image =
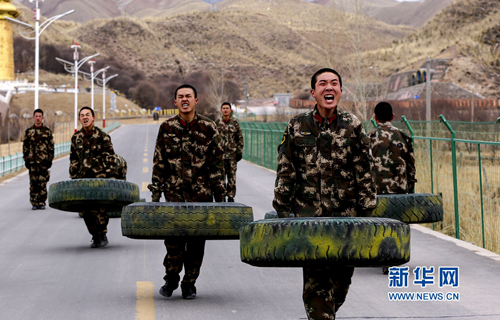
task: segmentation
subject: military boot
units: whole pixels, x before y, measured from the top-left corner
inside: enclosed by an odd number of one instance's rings
[[[106,234],[102,234],[98,237],[100,237],[100,247],[104,247],[104,246],[108,245],[109,242],[107,238]]]
[[[196,288],[193,283],[181,283],[181,287],[182,295],[183,299],[195,299],[196,297]]]
[[[166,281],[164,285],[160,288],[159,292],[162,296],[167,297],[171,297],[174,290],[178,288],[178,283],[174,283]]]
[[[230,197],[228,197],[227,202],[234,202],[234,198]]]
[[[99,248],[101,244],[101,240],[99,235],[96,235],[92,237],[91,243],[90,247],[93,248]]]

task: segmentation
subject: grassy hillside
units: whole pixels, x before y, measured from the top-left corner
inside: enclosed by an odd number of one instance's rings
[[[263,6],[250,0],[226,0],[218,4],[219,12],[214,13],[206,12],[183,14],[166,18],[151,18],[140,20],[127,17],[97,20],[70,30],[65,34],[70,38],[85,43],[91,44],[94,50],[145,71],[149,78],[165,75],[177,74],[181,76],[201,70],[216,74],[224,74],[227,78],[234,79],[242,88],[246,78],[248,78],[251,97],[267,97],[276,92],[294,92],[304,90],[312,73],[318,68],[328,64],[327,55],[335,51],[336,60],[340,63],[351,53],[347,32],[353,27],[354,17],[348,14],[338,15],[333,8],[326,10],[322,6],[306,3],[301,0],[275,0],[267,6]],[[363,18],[362,23],[367,41],[362,42],[365,49],[373,49],[390,43],[408,33],[412,29],[389,26],[370,18]],[[331,30],[335,30],[335,44],[330,47]],[[325,18],[332,28],[325,27]],[[310,17],[325,17],[324,21]]]
[[[390,46],[367,53],[364,58],[371,60],[379,70],[383,71],[382,75],[387,76],[394,72],[417,69],[425,60],[426,56],[452,59],[450,68],[445,79],[484,96],[500,96],[500,80],[499,76],[500,56],[500,50],[495,49],[500,40],[500,3],[496,0],[457,0],[451,5],[442,11],[422,28],[400,41],[396,41]]]

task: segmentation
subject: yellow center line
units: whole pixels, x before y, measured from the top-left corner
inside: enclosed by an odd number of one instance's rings
[[[149,159],[145,158],[144,157],[143,162],[147,162],[148,160]]]
[[[147,157],[149,155],[146,153],[144,153],[144,157]]]
[[[143,173],[148,173],[148,167],[143,167]]]
[[[142,190],[140,191],[149,191],[148,187],[147,189],[148,183],[149,182],[143,182],[142,185]]]
[[[136,294],[137,298],[136,309],[136,313],[135,320],[155,320],[155,316],[154,297],[153,293],[154,291],[154,287],[153,282],[147,281],[137,281],[137,289]]]

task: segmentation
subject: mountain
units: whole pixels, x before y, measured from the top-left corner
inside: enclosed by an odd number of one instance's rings
[[[49,17],[75,9],[75,13],[67,16],[62,19],[80,22],[86,22],[94,19],[113,18],[125,15],[126,16],[141,18],[150,17],[165,17],[183,13],[202,12],[210,11],[210,3],[216,3],[219,10],[228,6],[233,1],[208,0],[98,0],[50,0],[41,2],[39,6],[43,15]],[[300,0],[301,3],[311,2],[319,5],[334,6],[342,10],[353,12],[353,2],[359,2],[365,8],[364,13],[376,19],[392,25],[402,24],[417,28],[421,27],[429,20],[455,0],[427,0],[416,2],[399,2],[395,0]],[[268,0],[264,1],[254,1],[253,7],[266,7],[278,2],[275,0]],[[35,6],[28,0],[17,0],[17,2],[31,8]]]
[[[393,25],[407,25],[416,28],[420,28],[442,10],[451,4],[454,0],[426,0],[411,2],[399,2],[395,0],[312,0],[313,3],[329,6],[333,6],[349,12],[355,12],[355,3],[362,8],[362,12],[380,21]]]
[[[181,77],[201,71],[214,74],[222,74],[242,88],[247,78],[251,97],[268,97],[277,92],[302,92],[306,90],[311,74],[318,68],[334,64],[341,67],[353,51],[349,41],[356,18],[352,15],[300,0],[280,0],[266,1],[264,5],[253,0],[226,0],[218,3],[218,12],[203,12],[187,13],[166,17],[156,17],[139,20],[128,16],[94,20],[81,24],[69,21],[57,21],[43,33],[42,41],[69,47],[74,40],[82,46],[82,56],[100,52],[102,57],[112,57],[124,64],[143,71],[149,79]],[[360,19],[366,40],[361,43],[364,50],[374,49],[391,43],[410,33],[411,29],[406,27],[390,26],[370,18]],[[28,9],[23,9],[22,20],[30,21],[31,15]],[[131,8],[133,1],[123,1],[120,8]],[[335,32],[325,27],[325,21],[330,24]],[[147,8],[147,2],[142,7]]]
[[[164,17],[137,19],[127,15],[109,19],[94,20],[83,24],[67,21],[58,21],[44,32],[42,41],[69,47],[72,41],[78,41],[87,55],[99,51],[103,57],[112,57],[125,64],[143,71],[150,80],[183,76],[201,71],[225,76],[233,80],[241,89],[248,78],[251,97],[268,97],[275,92],[307,92],[307,83],[312,72],[319,67],[332,66],[346,76],[346,81],[353,81],[356,56],[360,54],[361,69],[366,71],[365,81],[381,83],[394,72],[417,70],[428,57],[449,59],[449,69],[444,79],[486,96],[500,96],[499,68],[500,64],[500,4],[499,0],[456,0],[417,30],[410,27],[389,25],[369,17],[361,17],[336,10],[325,0],[323,4],[309,3],[303,0],[226,0],[217,3],[218,12],[193,12]],[[120,11],[131,6],[135,1],[111,1],[120,4]],[[33,14],[25,7],[21,18],[28,22]],[[387,6],[388,0],[373,0]],[[177,1],[163,1],[166,7]],[[357,43],[355,30],[359,27],[360,31]],[[142,7],[147,10],[147,0]]]
[[[444,77],[445,81],[452,82],[464,88],[484,96],[493,97],[500,97],[500,2],[496,0],[456,0],[429,21],[425,25],[408,36],[385,47],[365,53],[374,60],[373,67],[383,71],[381,75],[388,76],[392,73],[419,69],[428,56],[433,59],[448,59],[449,67]]]
[[[51,0],[38,3],[42,14],[46,17],[51,17],[68,11],[74,9],[75,13],[68,15],[61,19],[79,22],[85,22],[96,19],[111,18],[126,16],[141,18],[146,17],[162,17],[191,12],[210,11],[210,5],[204,1],[198,0],[98,0]],[[17,0],[18,3],[30,8],[34,8],[34,4],[27,0]],[[14,6],[16,1],[13,1]]]

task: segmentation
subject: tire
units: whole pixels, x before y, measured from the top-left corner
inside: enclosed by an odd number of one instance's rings
[[[135,239],[166,239],[174,237],[191,237],[214,240],[221,239],[239,239],[239,229],[253,221],[253,213],[252,208],[242,204],[236,203],[218,203],[154,202],[148,202],[144,203],[134,203],[123,208],[121,225],[123,236]]]
[[[259,267],[297,267],[327,265],[360,266],[395,266],[408,262],[410,258],[410,225],[392,219],[372,218],[327,217],[315,218],[289,218],[262,220],[256,221],[242,228],[240,232],[240,254],[242,262]]]
[[[276,211],[270,211],[265,214],[264,219],[275,219],[279,218]]]
[[[403,194],[377,195],[377,204],[372,214],[372,217],[387,218],[393,219],[407,223],[413,224],[422,223],[430,223],[443,221],[443,210],[442,197],[439,195],[425,193],[421,194]],[[264,219],[276,219],[278,216],[276,211],[271,211],[266,213]]]
[[[111,179],[103,179],[95,178],[93,179],[75,179],[58,182],[50,185],[48,201],[50,207],[63,211],[78,212],[98,207],[104,207],[109,211],[117,211],[121,210],[123,206],[139,201],[139,189],[137,185],[133,183],[121,180]]]
[[[412,224],[421,223],[429,223],[443,221],[443,205],[441,196],[427,193],[423,193],[421,194],[402,194],[380,195],[377,196],[377,204],[376,208],[371,216],[376,217],[389,218]]]

